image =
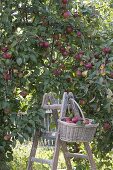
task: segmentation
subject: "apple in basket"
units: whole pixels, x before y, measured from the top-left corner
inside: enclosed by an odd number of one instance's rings
[[[72,122],[75,123],[79,122],[77,121],[82,121],[83,120],[80,116],[76,116],[72,118]]]
[[[82,122],[86,125],[90,123],[90,120],[88,119],[86,119]]]
[[[65,121],[68,123],[73,123],[70,117],[66,117],[68,118],[65,118]]]

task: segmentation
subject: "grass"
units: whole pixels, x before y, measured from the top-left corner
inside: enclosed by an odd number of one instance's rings
[[[10,169],[13,170],[25,170],[27,169],[28,159],[29,157],[32,144],[31,142],[27,142],[22,145],[19,143],[17,143],[16,147],[13,154],[14,158],[12,162],[9,163]],[[111,160],[106,160],[104,161],[98,158],[98,160],[96,160],[97,168],[99,170],[113,170],[113,152],[112,150],[110,154]],[[36,157],[46,159],[52,159],[53,155],[53,148],[47,147],[38,147],[36,155]],[[84,161],[86,160],[77,159],[77,161],[72,161],[73,167],[77,167],[74,169],[79,170],[90,170],[88,162]],[[42,164],[34,163],[33,166],[33,170],[50,170],[50,166],[46,165],[47,164]],[[64,170],[66,169],[65,162],[62,152],[60,152],[58,167],[59,170],[64,169]]]
[[[26,143],[22,145],[18,143],[16,147],[13,152],[14,152],[13,154],[14,158],[12,162],[9,163],[11,170],[25,170],[27,169],[28,159],[30,154],[31,146],[32,143]],[[46,159],[52,159],[53,155],[53,148],[47,147],[39,147],[37,150],[36,157]],[[38,170],[36,169],[45,170],[50,170],[50,166],[49,166],[45,164],[40,164],[34,163],[33,168],[33,170]],[[65,169],[65,163],[64,158],[62,153],[60,153],[60,157],[58,165],[59,170],[60,169]]]

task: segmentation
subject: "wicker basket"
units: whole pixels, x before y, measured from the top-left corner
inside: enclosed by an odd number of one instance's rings
[[[64,141],[71,142],[89,142],[93,140],[95,132],[96,132],[96,127],[97,129],[98,124],[94,124],[82,125],[77,125],[73,123],[68,123],[59,119],[58,122],[59,127],[60,139]],[[84,121],[85,119],[84,115],[80,107],[76,101],[74,100],[75,103],[79,109],[83,119]]]

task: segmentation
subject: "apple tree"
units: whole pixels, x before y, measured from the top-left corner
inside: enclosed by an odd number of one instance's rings
[[[96,158],[103,161],[107,165],[111,166],[110,162],[110,158],[107,154],[112,150],[113,127],[113,116],[112,118],[113,103],[112,94],[113,88],[112,84],[113,80],[113,66],[112,27],[113,5],[112,1],[92,1],[83,1],[83,2],[71,0],[41,0],[37,1],[33,0],[7,0],[5,1],[1,1],[0,12],[1,21],[0,26],[0,165],[5,166],[3,162],[12,160],[12,149],[16,144],[16,140],[18,140],[22,143],[32,137],[34,130],[42,128],[42,122],[44,114],[40,107],[43,94],[46,92],[52,91],[56,93],[61,97],[64,91],[71,91],[75,94],[77,99],[84,111],[86,117],[93,118],[100,124],[96,135],[95,140],[92,144]],[[100,163],[98,168],[101,168],[104,164]]]

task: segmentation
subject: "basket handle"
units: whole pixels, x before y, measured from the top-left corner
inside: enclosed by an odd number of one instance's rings
[[[71,100],[75,103],[79,110],[81,114],[84,121],[85,121],[85,117],[81,108],[77,102],[72,98],[69,99]]]

